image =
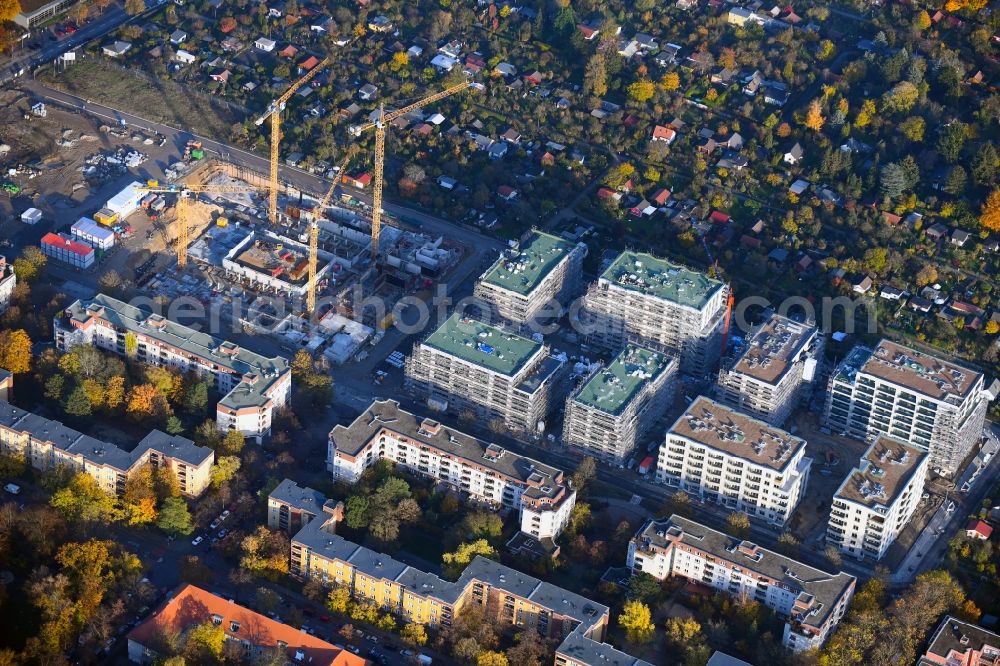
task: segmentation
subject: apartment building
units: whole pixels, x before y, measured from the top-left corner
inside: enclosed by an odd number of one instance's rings
[[[93,345],[115,354],[133,357],[142,362],[191,372],[211,382],[223,397],[217,404],[217,423],[221,431],[236,430],[259,441],[270,432],[274,410],[286,404],[291,392],[291,371],[287,359],[280,357],[269,358],[239,347],[236,343],[225,341],[103,294],[99,294],[91,300],[75,302],[54,320],[55,344],[62,351],[81,344]]]
[[[675,515],[661,521],[649,520],[629,543],[627,565],[635,573],[642,571],[660,580],[674,575],[741,599],[752,599],[772,609],[786,618],[782,641],[786,647],[796,652],[819,647],[833,631],[845,613],[855,588],[856,578],[842,572],[831,574],[765,549],[751,542],[735,538],[691,520]]]
[[[284,659],[283,663],[316,666],[369,666],[369,661],[304,631],[257,613],[234,602],[190,584],[182,584],[151,616],[127,633],[128,657],[131,662],[142,664],[161,663],[170,654],[161,654],[167,636],[184,636],[193,628],[210,622],[224,631],[225,643],[239,646],[248,663],[276,663],[275,656],[280,653]]]
[[[213,449],[199,446],[184,438],[153,429],[130,453],[114,445],[83,434],[60,423],[20,409],[6,402],[0,402],[0,448],[4,453],[23,456],[28,464],[39,471],[48,471],[63,466],[92,475],[105,492],[116,495],[123,495],[127,477],[143,465],[149,464],[170,469],[178,481],[181,493],[192,498],[200,496],[209,486],[214,456]]]
[[[328,499],[324,494],[311,488],[300,486],[290,479],[285,479],[268,495],[268,513],[267,524],[271,529],[280,530],[290,535],[295,534],[305,524],[323,514],[324,505]]]
[[[4,312],[9,306],[16,283],[16,276],[13,270],[13,265],[8,264],[4,256],[0,255],[0,313]]]
[[[927,649],[918,662],[918,666],[983,666],[1000,663],[1000,635],[947,614],[941,622],[930,640]]]
[[[335,521],[311,520],[293,537],[291,543],[291,573],[348,589],[353,598],[370,602],[408,622],[424,624],[437,628],[450,626],[456,616],[468,607],[478,606],[501,627],[535,631],[543,638],[559,642],[555,663],[564,666],[604,666],[614,664],[650,666],[603,643],[609,619],[609,607],[478,555],[453,583],[400,562],[389,556],[353,543],[334,533]]]
[[[581,323],[594,343],[615,351],[630,342],[678,356],[682,373],[703,374],[710,372],[719,359],[729,294],[729,286],[706,275],[648,254],[627,251],[620,254],[591,286],[585,297]]]
[[[805,456],[806,441],[780,429],[700,395],[675,422],[667,432],[664,445],[660,448],[656,480],[680,489],[701,499],[722,505],[776,525],[783,525],[791,516],[807,484],[812,459]]]
[[[498,509],[504,508],[517,511],[521,532],[538,540],[551,552],[555,549],[553,541],[568,523],[576,498],[576,493],[563,471],[463,433],[434,420],[420,417],[402,409],[396,401],[375,401],[348,426],[338,424],[329,434],[327,465],[335,481],[356,482],[367,468],[385,459],[412,472],[450,485],[477,501]]]
[[[858,466],[845,479],[833,497],[826,536],[827,542],[842,551],[859,559],[870,558],[881,559],[915,512],[923,492],[929,457],[926,451],[909,444],[884,436],[878,438],[863,455]]]
[[[981,437],[989,402],[993,396],[986,390],[982,373],[883,339],[875,349],[859,346],[851,351],[830,378],[825,407],[825,423],[833,430],[862,440],[882,434],[914,444],[930,453],[930,467],[946,475],[953,475]]]
[[[13,391],[14,377],[12,373],[0,367],[0,402],[6,402],[10,400]]]
[[[740,352],[720,370],[716,391],[717,400],[776,426],[781,426],[807,395],[819,373],[825,341],[814,325],[800,323],[773,313],[765,322],[753,330]]]
[[[678,362],[664,354],[628,344],[610,364],[597,369],[584,379],[566,402],[563,436],[564,442],[610,464],[622,464],[653,426],[662,416],[673,400]]]
[[[573,243],[538,230],[532,230],[524,235],[516,245],[506,250],[502,255],[476,282],[474,293],[476,297],[490,304],[493,316],[497,322],[509,323],[517,327],[529,326],[540,317],[558,317],[580,288],[583,260],[587,253],[587,246],[583,243]]]
[[[514,432],[533,433],[543,430],[549,407],[562,399],[568,389],[565,363],[551,355],[542,343],[455,313],[423,341],[415,346],[406,363],[406,384],[419,396],[427,400],[429,405],[438,408],[450,408],[457,412],[469,410],[484,421],[501,420]]]

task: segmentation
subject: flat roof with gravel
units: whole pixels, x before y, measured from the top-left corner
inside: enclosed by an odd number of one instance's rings
[[[648,254],[626,251],[621,253],[603,273],[601,279],[626,290],[633,291],[700,310],[724,285],[721,281],[711,278],[705,274]]]
[[[521,242],[517,251],[504,254],[482,277],[481,281],[525,296],[538,286],[543,280],[574,248],[573,244],[561,238],[539,231],[534,231],[528,239]]]
[[[474,319],[461,317],[456,312],[424,341],[424,345],[500,374],[513,377],[534,357],[542,350],[542,343],[508,332]]]
[[[649,350],[633,345],[627,345],[612,363],[595,373],[581,388],[574,399],[578,402],[610,414],[618,414],[630,403],[647,383],[654,381],[669,368],[672,359],[664,354]]]
[[[892,505],[897,499],[917,470],[929,454],[914,446],[898,440],[883,436],[870,446],[861,459],[859,464],[845,479],[836,493],[834,498],[841,498],[871,507]]]

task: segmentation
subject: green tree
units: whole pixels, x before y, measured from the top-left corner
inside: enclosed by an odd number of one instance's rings
[[[77,472],[71,477],[67,486],[56,491],[50,499],[50,505],[58,511],[68,520],[72,522],[94,523],[98,522],[109,523],[117,521],[121,516],[120,512],[113,497],[102,489],[95,478],[85,472]]]
[[[227,431],[220,444],[220,452],[230,455],[235,455],[240,453],[246,445],[246,437],[240,430],[233,429]]]
[[[607,75],[605,55],[601,52],[597,52],[589,59],[585,68],[582,90],[584,94],[599,98],[603,97],[607,92]]]
[[[634,599],[645,602],[651,602],[657,598],[662,591],[662,586],[658,580],[646,572],[638,572],[632,576],[629,582],[629,596]]]
[[[454,552],[445,553],[441,556],[447,573],[456,578],[464,568],[477,556],[492,558],[497,556],[495,548],[485,539],[479,539],[472,542],[461,543]]]
[[[77,386],[67,396],[64,408],[67,413],[74,416],[81,417],[90,415],[92,411],[91,403],[85,391],[81,386]]]
[[[213,486],[217,488],[231,481],[236,475],[240,469],[241,465],[241,461],[239,457],[235,456],[222,456],[216,460],[215,464],[211,471],[211,482]]]
[[[946,125],[940,130],[936,144],[936,148],[943,159],[947,162],[953,164],[959,159],[967,137],[967,128],[962,122],[955,121]]]
[[[997,169],[1000,159],[996,150],[991,142],[987,141],[980,145],[972,159],[971,166],[971,175],[976,185],[982,187],[986,187],[991,185],[995,182]]]
[[[42,276],[47,262],[47,258],[38,247],[28,245],[14,261],[13,268],[19,282],[30,284],[34,282]],[[13,0],[0,0],[0,2],[10,2]]]
[[[327,597],[326,603],[326,607],[335,613],[346,614],[351,597],[349,589],[343,586],[338,585],[331,589]]]
[[[498,514],[486,511],[477,511],[467,515],[462,522],[462,529],[466,537],[472,539],[482,538],[489,539],[495,539],[501,536],[503,528],[503,524],[502,520]]]
[[[914,84],[907,81],[901,81],[883,95],[882,100],[882,106],[884,111],[888,113],[904,113],[912,109],[919,97],[919,91]]]
[[[627,91],[630,98],[639,103],[644,103],[651,99],[655,92],[655,86],[649,79],[643,79],[633,83],[628,86]]]
[[[186,501],[178,497],[168,497],[162,503],[156,525],[166,533],[176,536],[192,534],[193,528],[191,515]]]
[[[644,643],[650,641],[654,635],[655,627],[652,621],[650,609],[644,603],[637,601],[627,601],[624,605],[621,613],[618,618],[619,625],[625,629],[628,641],[634,643]]]

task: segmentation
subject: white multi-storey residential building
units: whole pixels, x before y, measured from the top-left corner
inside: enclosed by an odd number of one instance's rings
[[[585,297],[581,323],[592,342],[616,351],[629,341],[679,356],[681,372],[699,374],[708,373],[718,360],[721,350],[722,334],[725,324],[729,292],[727,285],[706,275],[646,254],[626,251],[620,254],[589,289]]]
[[[178,482],[181,493],[189,497],[199,497],[208,487],[211,480],[211,470],[215,457],[212,449],[195,445],[192,441],[155,430],[151,431],[130,453],[111,443],[101,441],[69,428],[61,423],[18,408],[8,403],[0,402],[0,450],[5,454],[23,456],[27,464],[40,471],[49,471],[59,467],[85,472],[94,478],[105,492],[116,495],[124,494],[127,477],[145,464],[171,469]]]
[[[660,580],[675,576],[710,587],[738,598],[755,600],[786,618],[782,643],[791,650],[798,651],[819,647],[833,631],[845,613],[855,588],[856,578],[843,572],[832,574],[717,531],[691,520],[675,515],[665,520],[646,522],[629,544],[627,564],[634,573],[644,572]]]
[[[62,351],[81,344],[93,345],[115,354],[133,357],[141,362],[175,368],[212,381],[219,393],[224,395],[217,405],[217,423],[222,431],[235,430],[259,440],[270,433],[273,411],[287,403],[291,392],[291,372],[287,359],[280,357],[268,358],[191,328],[102,294],[90,300],[75,302],[54,320],[55,344]]]
[[[573,243],[538,230],[532,230],[525,235],[516,246],[507,250],[476,282],[474,295],[489,303],[498,321],[520,326],[531,325],[539,315],[557,318],[579,288],[583,260],[587,253],[587,246],[583,243]]]
[[[811,459],[805,456],[805,441],[789,433],[702,396],[695,399],[667,432],[665,444],[660,448],[656,481],[676,487],[696,496],[777,525],[783,525],[792,514],[808,481]]]
[[[985,390],[984,374],[883,339],[874,350],[860,346],[854,348],[831,376],[826,401],[825,422],[831,429],[861,439],[884,434],[929,450],[931,468],[940,470],[942,474],[953,475],[981,437],[991,394]]]
[[[562,471],[447,427],[437,421],[419,417],[402,409],[396,401],[385,400],[375,402],[348,426],[338,425],[329,434],[327,465],[335,480],[356,482],[366,468],[384,459],[405,467],[410,471],[451,485],[478,501],[494,506],[518,510],[521,531],[543,542],[554,539],[567,525],[577,495]]]
[[[5,257],[0,254],[0,314],[8,308],[16,282],[16,276],[13,270],[13,266],[8,264]]]
[[[773,314],[751,333],[741,351],[720,371],[716,393],[719,402],[734,407],[776,426],[781,426],[794,408],[799,405],[818,374],[818,366],[821,361],[824,342],[814,325],[799,323],[781,315]]]
[[[474,319],[461,317],[456,312],[434,332],[414,348],[406,363],[406,380],[409,387],[433,407],[447,407],[459,412],[469,410],[485,421],[500,419],[513,431],[533,433],[544,427],[544,421],[550,406],[563,397],[568,388],[564,362],[552,356],[543,343],[508,332]]]
[[[833,498],[826,536],[827,542],[844,552],[860,559],[866,558],[881,559],[910,519],[918,506],[923,490],[928,464],[928,452],[914,446],[884,436],[878,438],[862,457],[858,467],[847,476]]]
[[[632,452],[639,441],[663,415],[673,398],[678,361],[663,354],[629,344],[611,364],[597,369],[586,378],[567,400],[564,421],[563,441],[570,445],[579,448],[600,459],[613,464],[621,464]]]

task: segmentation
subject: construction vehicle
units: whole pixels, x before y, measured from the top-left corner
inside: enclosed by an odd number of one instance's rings
[[[335,191],[341,176],[344,172],[357,149],[353,146],[348,146],[344,157],[337,169],[338,176],[313,211],[313,217],[309,227],[309,245],[306,312],[310,317],[316,308],[316,298],[318,262],[318,239],[319,231],[318,218],[322,215]]]
[[[330,58],[326,57],[288,88],[284,94],[270,104],[264,114],[254,121],[256,125],[260,127],[269,117],[271,122],[270,166],[268,191],[269,197],[268,218],[272,225],[277,223],[278,212],[277,208],[279,153],[281,134],[280,128],[281,116],[288,100],[304,85],[318,74],[321,69],[330,63]]]
[[[357,136],[370,129],[375,128],[375,165],[372,213],[372,235],[371,254],[373,266],[377,260],[379,243],[382,209],[382,196],[385,153],[385,139],[387,123],[414,110],[464,90],[470,86],[473,82],[466,81],[429,96],[417,102],[386,114],[384,105],[380,106],[378,120],[350,128],[351,133]]]
[[[9,182],[4,182],[1,187],[3,191],[9,194],[15,195],[21,193],[21,188],[17,185],[13,183]]]
[[[209,185],[193,185],[161,184],[157,181],[151,180],[145,185],[139,185],[134,188],[141,192],[161,194],[177,194],[177,200],[175,210],[175,223],[177,227],[177,234],[176,241],[169,241],[168,245],[176,245],[177,265],[179,269],[183,269],[187,262],[187,249],[190,242],[191,218],[192,214],[191,205],[195,198],[199,194],[250,193],[259,191],[258,187],[230,185],[223,186]]]

